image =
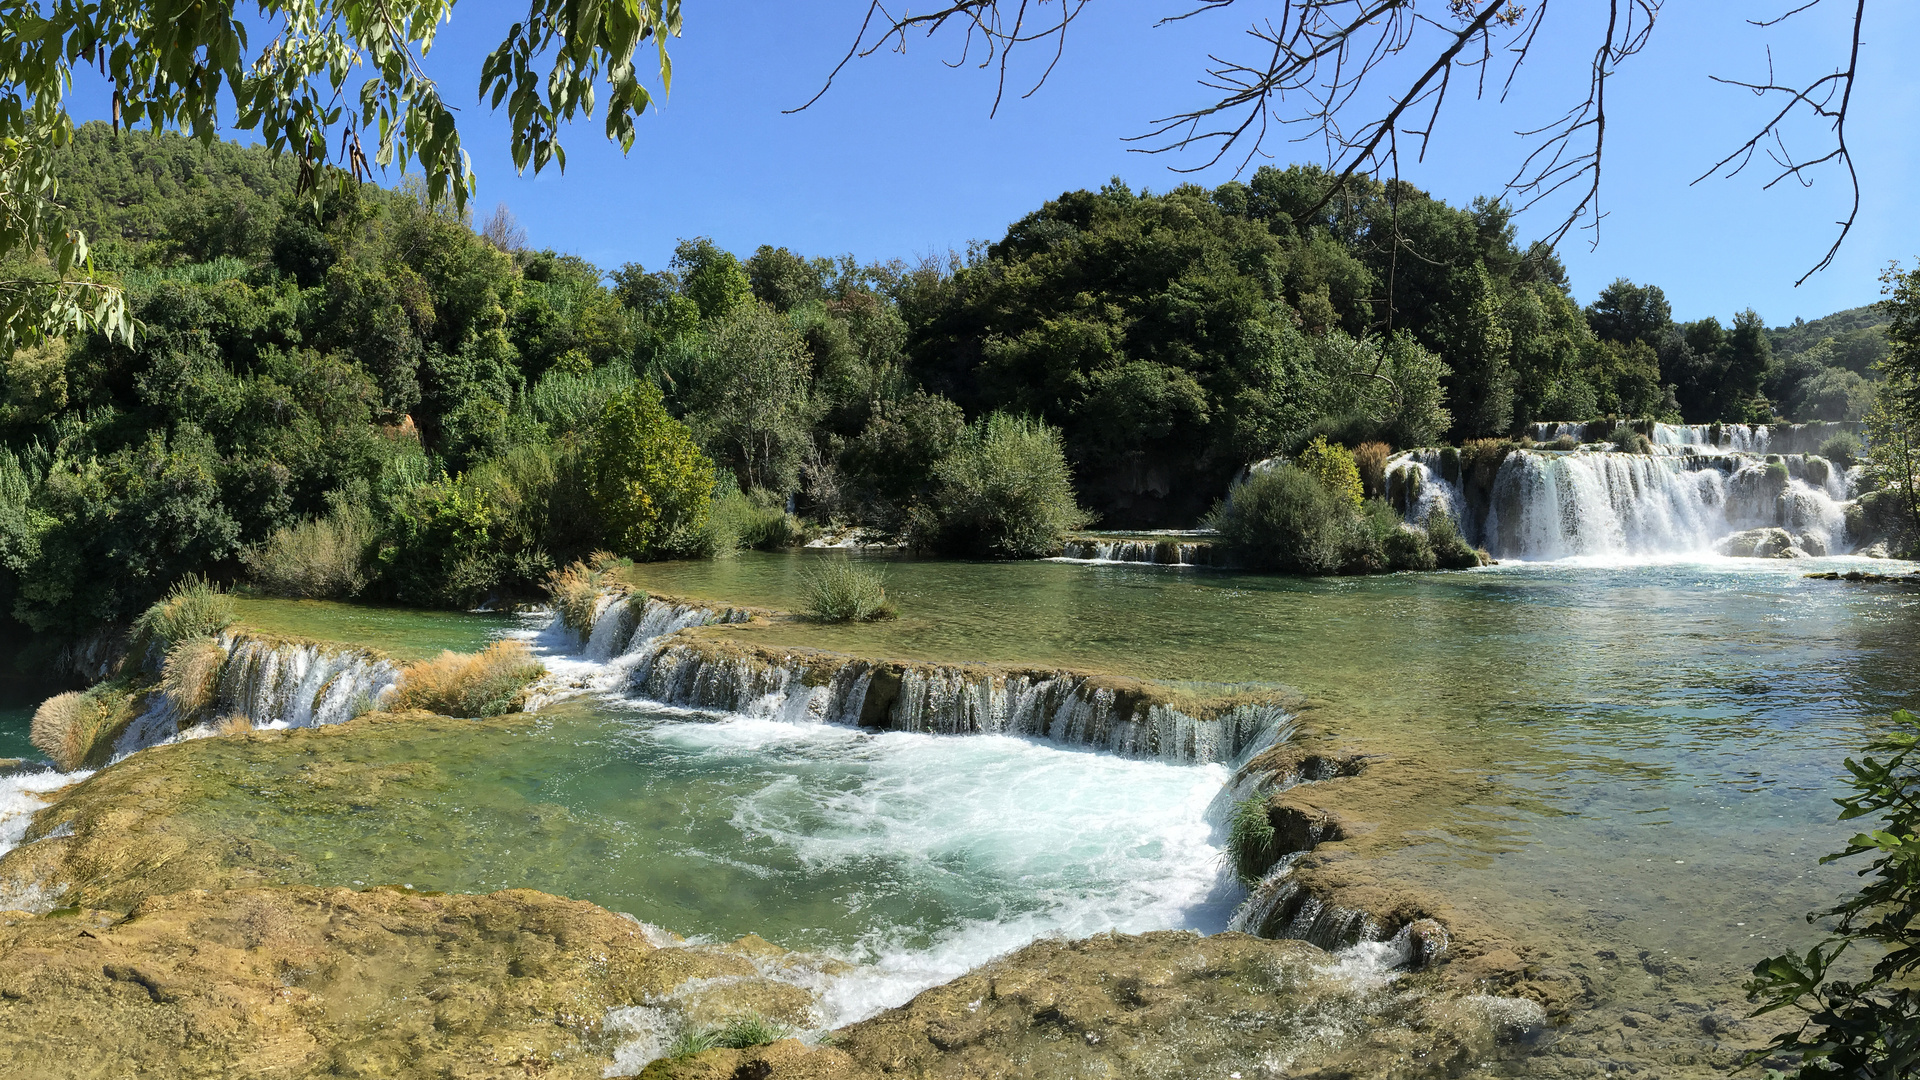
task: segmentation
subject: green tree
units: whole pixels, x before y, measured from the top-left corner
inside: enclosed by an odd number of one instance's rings
[[[585,455],[607,542],[619,553],[640,559],[691,551],[710,513],[715,480],[713,462],[701,451],[686,427],[666,413],[658,387],[640,382],[608,399],[594,428]]]
[[[245,23],[228,8],[190,9],[127,0],[120,2],[13,7],[0,15],[0,260],[0,348],[96,326],[124,339],[133,331],[120,293],[91,273],[86,240],[60,205],[54,157],[74,136],[65,101],[75,65],[97,66],[113,85],[114,122],[186,130],[211,146],[225,111],[239,130],[258,132],[270,151],[297,157],[303,185],[334,168],[343,186],[380,168],[420,166],[427,197],[463,207],[473,184],[453,112],[414,54],[429,47],[451,4],[413,0],[371,7],[360,0],[270,0]],[[634,138],[633,117],[651,102],[634,55],[650,39],[657,47],[663,88],[670,77],[664,39],[680,31],[680,0],[640,0],[627,6],[588,7],[538,0],[481,66],[481,93],[495,107],[506,103],[516,168],[565,161],[558,128],[603,102],[607,135],[627,149]],[[357,68],[369,73],[350,95],[340,93]],[[362,146],[362,132],[374,136],[371,154]]]
[[[690,423],[719,461],[733,470],[743,490],[764,490],[782,497],[798,489],[800,464],[811,441],[813,411],[809,357],[804,342],[790,320],[760,302],[750,300],[710,324],[703,346],[691,355],[692,370],[685,372],[683,400],[690,411]]]
[[[1034,558],[1055,550],[1062,534],[1085,525],[1088,516],[1077,506],[1058,430],[1040,421],[996,412],[970,425],[934,470],[936,482],[932,503],[936,520],[921,544],[951,553],[993,558]]]

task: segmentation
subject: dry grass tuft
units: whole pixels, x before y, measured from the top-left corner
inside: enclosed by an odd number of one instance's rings
[[[229,736],[247,733],[253,729],[253,724],[245,714],[235,713],[222,718],[215,722],[213,726],[219,736]]]
[[[591,635],[594,620],[605,581],[604,574],[579,561],[567,567],[550,573],[546,585],[551,604],[563,625],[584,641]]]
[[[197,715],[213,704],[218,688],[219,681],[228,653],[214,637],[200,637],[178,643],[167,653],[159,689],[183,720]]]
[[[1386,443],[1373,441],[1360,444],[1352,452],[1362,481],[1365,498],[1379,498],[1385,495],[1385,465],[1392,451]]]
[[[390,711],[420,709],[444,715],[473,718],[488,717],[519,710],[526,687],[546,671],[522,641],[499,641],[477,654],[442,653],[438,658],[410,664],[403,670],[399,686],[385,707]]]
[[[362,514],[339,512],[326,518],[313,519],[278,529],[264,541],[241,552],[240,559],[252,581],[266,593],[288,597],[343,600],[360,594],[369,582],[367,561],[373,538],[372,523]]]
[[[131,699],[123,694],[96,690],[64,693],[48,699],[37,709],[30,728],[30,742],[48,756],[59,771],[70,772],[103,758],[112,741],[132,718]]]

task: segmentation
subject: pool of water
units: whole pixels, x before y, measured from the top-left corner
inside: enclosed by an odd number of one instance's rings
[[[472,653],[519,623],[506,613],[438,611],[320,601],[240,596],[235,598],[236,613],[243,625],[271,634],[343,642],[380,650],[402,660],[416,660],[433,656],[444,650]]]

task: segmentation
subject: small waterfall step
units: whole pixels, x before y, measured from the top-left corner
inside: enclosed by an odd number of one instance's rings
[[[1066,561],[1145,564],[1177,566],[1220,566],[1211,531],[1196,531],[1145,533],[1073,533],[1063,539],[1059,558]]]

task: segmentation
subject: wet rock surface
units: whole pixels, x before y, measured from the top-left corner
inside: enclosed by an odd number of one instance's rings
[[[394,889],[284,888],[187,892],[149,898],[126,916],[84,909],[0,916],[0,1054],[9,1075],[25,1077],[600,1077],[612,1062],[619,1034],[607,1025],[608,1010],[641,1002],[675,1002],[699,1018],[749,1009],[796,1025],[808,1022],[812,1001],[807,990],[765,974],[769,956],[790,956],[754,938],[723,946],[685,947],[621,914],[524,889],[479,896],[441,896]]]
[[[906,1005],[836,1032],[830,1047],[813,1049],[789,1042],[748,1050],[718,1050],[653,1064],[639,1075],[645,1080],[703,1080],[744,1076],[791,1080],[820,1076],[871,1077],[1140,1078],[1326,1076],[1418,1077],[1459,1074],[1528,1036],[1545,1018],[1529,1003],[1481,996],[1438,993],[1418,979],[1389,984],[1302,942],[1265,940],[1232,933],[1205,937],[1181,931],[1037,943],[917,997]]]

